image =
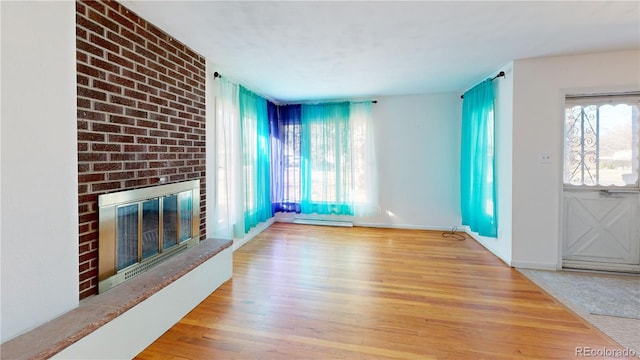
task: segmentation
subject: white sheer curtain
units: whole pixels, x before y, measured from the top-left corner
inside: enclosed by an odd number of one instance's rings
[[[372,112],[372,101],[356,102],[350,104],[350,116],[352,156],[352,166],[355,191],[354,198],[354,216],[368,216],[377,214],[378,210],[378,175],[375,149],[374,128]]]
[[[216,99],[216,129],[215,136],[216,184],[214,204],[214,214],[213,237],[230,239],[244,236],[244,219],[242,206],[244,197],[242,183],[242,143],[240,121],[239,86],[220,77],[216,82],[218,87]]]

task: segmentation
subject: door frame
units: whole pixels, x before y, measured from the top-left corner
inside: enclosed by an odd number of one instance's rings
[[[632,273],[636,274],[640,273],[640,265],[624,264],[605,264],[601,267],[599,263],[594,262],[575,260],[564,260],[564,249],[565,233],[564,228],[566,219],[564,213],[565,202],[564,197],[565,188],[563,172],[564,170],[564,152],[565,148],[564,139],[564,125],[566,102],[567,96],[592,96],[612,94],[630,93],[639,94],[640,90],[635,86],[625,86],[621,87],[572,88],[562,88],[559,94],[560,100],[560,106],[557,110],[559,115],[558,128],[558,140],[556,149],[558,156],[558,160],[555,169],[558,199],[558,222],[557,263],[556,270],[570,269]],[[639,173],[638,186],[630,189],[640,191],[640,163],[638,170]],[[604,187],[594,187],[594,190],[600,190]]]

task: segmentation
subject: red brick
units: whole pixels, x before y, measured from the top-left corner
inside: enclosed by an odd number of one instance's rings
[[[159,107],[156,105],[145,102],[139,102],[138,104],[138,108],[145,111],[154,112],[154,113],[158,111]]]
[[[154,177],[158,176],[158,171],[156,170],[150,169],[148,170],[143,170],[137,171],[136,176],[139,177]]]
[[[103,182],[105,183],[100,183],[92,184],[90,189],[94,192],[99,192],[109,190],[121,189],[121,183],[119,182]]]
[[[158,90],[145,84],[138,83],[136,86],[136,89],[142,92],[154,95],[156,95],[158,94]]]
[[[108,180],[112,181],[115,180],[124,180],[131,179],[135,177],[135,173],[133,172],[114,172],[108,174]]]
[[[136,140],[137,143],[142,144],[150,144],[154,145],[158,143],[158,139],[157,138],[149,137],[138,136]]]
[[[134,23],[129,19],[119,14],[118,9],[112,10],[111,8],[108,12],[108,17],[113,20],[117,22],[119,24],[131,30],[135,30],[135,23]]]
[[[77,86],[77,96],[99,100],[106,100],[107,96],[104,92],[99,91],[89,88],[81,86]]]
[[[98,13],[97,12],[92,10],[88,10],[88,18],[103,26],[111,30],[111,31],[118,32],[120,28],[118,24],[111,20]],[[87,4],[93,4],[97,2],[92,1],[88,1]],[[101,11],[102,14],[105,11]]]
[[[156,37],[162,40],[169,42],[169,38],[170,40],[172,38],[165,32],[161,30],[153,25],[149,23],[147,23],[146,29],[152,34]]]
[[[137,160],[158,160],[159,157],[157,153],[138,153],[137,156]]]
[[[167,106],[169,102],[167,99],[160,98],[155,96],[149,96],[149,101],[156,104],[163,106]]]
[[[122,92],[122,88],[118,85],[103,81],[94,79],[93,82],[94,87],[107,91],[120,94]]]
[[[77,140],[80,141],[96,141],[101,142],[105,140],[105,135],[100,133],[88,132],[79,131],[77,134]]]
[[[83,4],[78,1],[77,3],[76,1],[76,14],[79,15],[84,15],[86,12],[86,8]]]
[[[180,58],[179,57],[172,54],[168,54],[168,59],[173,62],[177,64],[179,67],[176,71],[180,71],[180,67],[183,67],[185,66],[185,61]],[[188,74],[189,77],[192,74]]]
[[[168,76],[179,81],[180,81],[184,82],[185,78],[184,76],[177,72],[176,71],[168,70],[167,73]]]
[[[142,119],[138,119],[136,122],[137,126],[147,128],[151,128],[153,129],[158,128],[158,124],[155,122]]]
[[[95,163],[93,166],[93,171],[99,172],[112,171],[121,170],[124,166],[120,163],[106,162],[108,163]]]
[[[85,53],[80,51],[76,51],[76,59],[78,63],[86,63],[88,60],[88,55]]]
[[[92,125],[92,129],[94,132],[111,133],[120,133],[123,131],[122,130],[121,126],[112,124],[102,123],[93,123]]]
[[[131,97],[129,98],[134,98],[140,100],[146,101],[148,96],[148,95],[142,92],[129,89],[124,89],[124,96]]]
[[[163,168],[165,169],[160,169],[160,175],[170,175],[178,173],[176,168]]]
[[[90,108],[91,106],[91,101],[87,99],[83,99],[78,97],[77,100],[76,104],[77,108]]]
[[[78,176],[78,181],[82,183],[104,181],[104,174],[102,173],[92,173],[88,174],[82,174]]]
[[[151,130],[149,133],[150,136],[166,138],[166,136],[167,138],[169,133],[167,131]]]
[[[113,52],[118,53],[120,49],[120,46],[110,41],[101,36],[98,36],[94,34],[90,34],[89,39],[92,44],[100,48],[108,50]]]
[[[152,52],[156,54],[161,58],[166,58],[167,56],[168,55],[166,50],[152,43],[147,43],[147,49]]]
[[[148,114],[147,112],[139,110],[128,108],[125,110],[125,114],[128,116],[142,118],[147,118]]]
[[[86,270],[83,274],[82,272],[79,277],[81,281],[96,277],[98,273],[97,269],[91,269],[87,271]]]
[[[138,64],[137,66],[136,64],[136,71],[146,76],[147,77],[157,78],[158,76],[158,72],[151,69],[143,65]]]
[[[125,58],[112,53],[108,53],[107,56],[107,60],[110,62],[117,64],[117,65],[126,67],[130,69],[134,69],[134,64],[132,61],[125,59]]]
[[[165,145],[169,145],[169,146],[173,145],[177,145],[177,140],[164,138],[162,139],[161,140],[161,144]]]
[[[183,174],[179,174],[177,175],[173,175],[169,177],[169,181],[174,182],[183,181],[188,178]]]
[[[135,63],[144,65],[146,63],[146,59],[143,57],[135,53],[134,52],[124,48],[121,49],[121,51],[122,55],[127,58],[131,60]]]
[[[163,160],[173,160],[177,159],[177,154],[173,153],[162,153],[161,155],[160,153],[158,159]]]
[[[95,33],[102,36],[104,35],[105,31],[104,27],[97,23],[88,19],[83,16],[76,16],[76,22],[77,28],[81,28],[86,29]]]
[[[124,128],[124,133],[132,135],[140,135],[144,136],[148,135],[148,130],[144,128],[135,127],[129,126],[125,127]]]
[[[111,103],[121,105],[132,107],[136,107],[136,101],[132,99],[129,98],[116,95],[111,95],[110,98]]]
[[[129,135],[119,135],[111,134],[107,137],[109,142],[122,143],[134,143],[134,137]]]
[[[146,43],[146,41],[143,37],[139,36],[135,33],[124,27],[122,29],[121,27],[120,35],[138,45],[144,47]]]
[[[85,52],[93,55],[99,57],[103,57],[104,55],[104,50],[99,47],[95,45],[80,39],[76,39],[76,46],[77,50],[81,50]]]
[[[158,45],[166,50],[170,53],[176,54],[179,50],[172,44],[174,43],[170,43],[164,40],[160,40],[162,41],[158,41]]]
[[[149,167],[149,163],[145,161],[140,161],[136,162],[131,162],[125,163],[125,168],[126,170],[130,170],[145,169]]]
[[[146,24],[140,26],[135,29],[136,34],[143,38],[152,43],[158,43],[158,39],[155,35],[150,32],[146,30]]]
[[[167,85],[166,84],[162,82],[152,78],[148,78],[147,80],[147,84],[151,86],[160,89],[165,90],[167,89]]]
[[[116,105],[107,103],[98,102],[94,102],[94,110],[98,111],[107,112],[113,114],[122,114],[123,112],[123,107],[121,106]]]
[[[158,79],[163,82],[167,84],[173,85],[175,86],[178,82],[174,79],[170,77],[160,73]]]
[[[90,64],[100,69],[110,72],[115,73],[119,73],[119,66],[116,64],[111,63],[95,57],[91,57],[90,60]]]
[[[111,123],[114,123],[126,125],[132,125],[136,124],[134,119],[130,117],[114,115],[110,115],[109,118]]]
[[[122,150],[121,146],[122,145],[116,144],[94,143],[92,144],[91,145],[91,150],[97,152],[121,152]]]
[[[134,49],[135,52],[141,56],[148,60],[155,61],[157,61],[158,56],[154,53],[150,51],[143,45],[136,45]]]
[[[129,180],[125,181],[125,187],[129,189],[135,188],[143,186],[150,184],[149,183],[148,179],[132,179],[134,180]]]
[[[134,43],[131,41],[120,35],[116,33],[111,31],[107,31],[107,39],[108,39],[121,46],[132,50],[134,47]]]
[[[117,162],[124,161],[130,161],[135,160],[135,154],[131,153],[111,153],[109,156],[109,160],[112,161],[119,161]]]

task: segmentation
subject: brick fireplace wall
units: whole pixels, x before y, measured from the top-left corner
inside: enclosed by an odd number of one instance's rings
[[[196,179],[201,180],[200,229],[201,240],[205,235],[205,59],[161,30],[114,1],[76,1],[78,170],[79,176],[79,299],[98,293],[98,216],[97,197],[101,194],[149,186],[159,183],[163,177],[167,183]]]

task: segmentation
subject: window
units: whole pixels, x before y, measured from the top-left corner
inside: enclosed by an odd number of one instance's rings
[[[280,106],[270,116],[272,144],[272,198],[274,211],[321,214],[366,216],[377,213],[377,170],[375,158],[372,112],[372,103],[368,102],[325,103],[312,105],[290,105]]]
[[[597,96],[567,97],[565,108],[565,142],[563,178],[565,186],[586,187],[601,187],[605,186],[624,187],[638,187],[639,113],[640,96],[612,96]]]

